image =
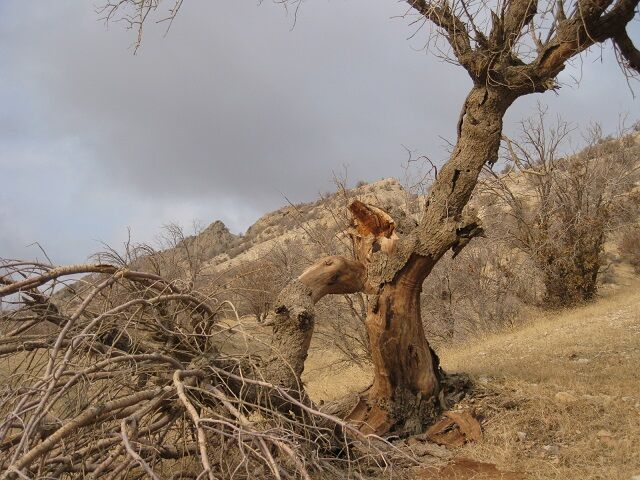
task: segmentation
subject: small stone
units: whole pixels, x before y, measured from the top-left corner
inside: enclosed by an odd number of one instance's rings
[[[520,441],[522,442],[526,440],[527,436],[526,432],[523,432],[519,431],[516,433],[519,440]]]
[[[590,363],[590,359],[586,358],[579,358],[574,362],[581,364],[585,364]]]
[[[562,391],[555,394],[555,400],[561,403],[565,403],[565,404],[577,402],[577,398],[573,395],[567,392]]]
[[[542,447],[545,452],[550,455],[556,456],[560,453],[560,449],[561,448],[556,445],[546,445]]]
[[[596,435],[599,440],[603,443],[609,446],[614,446],[615,444],[615,439],[613,433],[607,430],[602,430],[598,431]]]

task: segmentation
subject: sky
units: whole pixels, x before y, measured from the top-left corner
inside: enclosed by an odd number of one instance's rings
[[[121,23],[105,25],[96,12],[96,2],[73,0],[0,0],[0,258],[42,259],[41,246],[54,263],[77,263],[102,249],[102,242],[118,247],[126,238],[130,227],[134,241],[153,242],[164,223],[177,222],[189,230],[194,220],[205,226],[220,219],[236,234],[244,231],[263,214],[289,202],[313,201],[319,193],[333,190],[332,175],[346,172],[351,183],[404,175],[405,146],[441,163],[447,157],[447,141],[454,141],[458,113],[471,83],[462,68],[444,62],[423,49],[426,32],[414,33],[406,18],[397,18],[407,10],[402,2],[359,0],[307,0],[295,17],[278,5],[254,0],[186,0],[168,35],[162,25],[149,24],[141,48],[133,54],[135,35]],[[566,119],[583,125],[598,120],[609,133],[617,128],[622,113],[636,121],[640,116],[639,107],[608,46],[576,62],[561,73],[561,91],[519,99],[505,117],[505,131],[513,132],[518,121],[533,113],[538,100]],[[630,33],[640,38],[637,24]]]

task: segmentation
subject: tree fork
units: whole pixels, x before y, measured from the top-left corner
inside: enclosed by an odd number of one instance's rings
[[[430,192],[420,224],[399,216],[397,225],[388,214],[356,204],[350,207],[355,222],[351,232],[357,258],[367,266],[368,282],[378,290],[370,296],[366,323],[374,366],[374,381],[372,387],[348,416],[349,421],[360,424],[362,432],[382,434],[392,431],[409,434],[420,432],[439,413],[441,376],[437,359],[425,336],[421,318],[420,299],[422,284],[440,258],[451,248],[456,256],[472,238],[484,234],[480,223],[471,209],[464,211],[483,166],[496,161],[502,132],[502,117],[514,98],[508,91],[475,86],[467,97],[460,117],[458,141],[450,159],[439,174]],[[378,227],[366,229],[370,224]]]
[[[472,214],[455,214],[449,210],[431,231],[399,211],[392,212],[394,216],[375,206],[365,204],[356,200],[349,207],[352,217],[352,225],[348,231],[356,260],[350,260],[343,257],[328,257],[317,262],[283,289],[276,303],[272,354],[263,371],[264,377],[273,383],[303,392],[300,380],[314,327],[313,305],[326,294],[367,292],[369,301],[366,323],[374,367],[374,383],[347,418],[365,433],[385,434],[391,431],[402,433],[417,433],[439,413],[440,373],[438,362],[425,336],[420,313],[420,295],[423,282],[439,259],[450,248],[456,254],[475,236],[482,234],[479,220]],[[467,175],[449,190],[434,187],[431,198],[438,198],[433,191],[464,196],[472,176]],[[473,169],[476,179],[481,168],[480,164]],[[462,198],[460,210],[467,203]],[[421,253],[428,249],[429,255]]]

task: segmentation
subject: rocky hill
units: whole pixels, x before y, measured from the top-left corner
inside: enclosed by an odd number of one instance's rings
[[[197,252],[203,273],[210,274],[222,272],[233,268],[245,262],[255,261],[268,255],[276,248],[298,249],[298,255],[308,255],[312,259],[314,254],[329,254],[341,249],[344,244],[344,239],[341,233],[347,226],[346,207],[351,200],[356,198],[362,201],[375,204],[387,209],[400,208],[406,211],[415,211],[419,199],[405,190],[397,179],[388,178],[349,190],[342,190],[323,197],[314,202],[286,206],[262,216],[241,235],[233,235],[222,222],[216,221],[197,235],[188,237],[173,249],[169,249],[165,253],[170,255],[186,247]]]
[[[396,178],[387,178],[351,189],[340,189],[334,193],[325,195],[313,202],[285,206],[262,216],[242,234],[233,235],[221,221],[215,221],[197,235],[184,239],[184,243],[178,243],[175,249],[166,249],[165,254],[182,257],[185,245],[198,258],[202,273],[213,274],[227,271],[244,263],[254,261],[270,255],[276,249],[285,249],[305,257],[308,264],[318,255],[344,252],[345,240],[341,234],[348,222],[346,207],[351,200],[355,199],[374,204],[389,211],[399,208],[412,215],[417,215],[420,209],[420,197],[407,191]],[[627,143],[623,145],[620,139],[604,139],[600,145],[608,146],[602,151],[607,154],[623,149],[635,158],[640,158],[640,132],[625,137]],[[512,173],[499,176],[512,193],[521,196],[528,196],[527,189],[532,188],[530,180],[526,175]],[[476,206],[480,217],[488,215],[493,219],[486,224],[494,223],[496,208],[486,210],[484,203],[472,200],[471,204]],[[495,182],[491,176],[486,176],[487,182]],[[495,195],[495,190],[489,185],[489,193]],[[482,190],[484,182],[480,182],[478,192]],[[602,148],[597,146],[587,148],[582,154],[588,152],[589,148]]]

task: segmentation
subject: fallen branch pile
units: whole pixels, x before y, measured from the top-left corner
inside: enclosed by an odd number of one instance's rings
[[[365,437],[336,417],[320,412],[301,392],[271,384],[260,376],[260,358],[223,356],[218,349],[230,328],[219,322],[223,305],[186,283],[112,264],[99,263],[61,267],[39,263],[4,261],[0,266],[0,379],[0,478],[57,478],[64,476],[95,478],[300,478],[307,479],[321,475],[349,478],[365,478],[369,468],[391,472],[390,457],[401,454],[376,437]]]

